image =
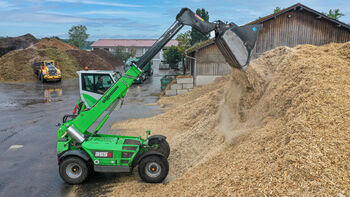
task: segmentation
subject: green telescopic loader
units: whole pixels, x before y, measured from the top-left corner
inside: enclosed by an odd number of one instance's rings
[[[137,62],[132,64],[128,70],[123,75],[111,72],[89,71],[78,71],[80,87],[82,91],[77,105],[74,111],[73,115],[65,115],[57,131],[57,156],[59,168],[59,173],[63,180],[70,184],[79,184],[85,181],[94,171],[99,172],[132,172],[133,168],[137,167],[139,175],[144,182],[155,183],[161,182],[167,177],[169,169],[168,158],[170,152],[170,148],[165,136],[159,135],[150,135],[150,130],[147,130],[145,138],[130,136],[99,134],[100,130],[116,107],[121,106],[127,91],[134,81],[139,78],[142,73],[144,68],[151,60],[175,35],[184,25],[188,25],[196,29],[205,35],[215,30],[215,42],[227,61],[233,68],[240,69],[245,69],[248,65],[257,37],[261,25],[254,25],[238,26],[233,23],[224,23],[220,21],[212,22],[207,22],[187,8],[183,8],[177,16],[174,23],[153,45]],[[93,130],[91,126],[96,122],[99,125]]]

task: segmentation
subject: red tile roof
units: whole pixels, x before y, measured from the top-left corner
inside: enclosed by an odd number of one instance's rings
[[[94,47],[114,47],[118,46],[131,47],[150,47],[158,40],[154,39],[100,39],[92,44],[91,46]],[[178,41],[176,40],[171,40],[164,46],[168,47],[173,45],[177,46],[178,45]]]

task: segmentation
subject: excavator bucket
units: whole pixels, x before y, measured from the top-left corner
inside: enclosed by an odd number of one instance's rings
[[[254,49],[255,45],[258,35],[259,30],[262,28],[262,24],[258,24],[256,25],[234,26],[227,29],[218,35],[216,37],[215,42],[221,52],[230,66],[236,68],[245,70],[248,66],[250,59],[253,48]]]

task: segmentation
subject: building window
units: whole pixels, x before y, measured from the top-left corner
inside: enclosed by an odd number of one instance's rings
[[[136,55],[134,56],[139,57],[141,57],[144,53],[143,52],[143,48],[136,48]]]

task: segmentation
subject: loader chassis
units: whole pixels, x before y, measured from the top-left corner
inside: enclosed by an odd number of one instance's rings
[[[218,21],[214,23],[206,22],[197,15],[187,8],[183,8],[177,16],[175,22],[152,46],[136,63],[132,63],[123,76],[115,72],[97,71],[78,71],[81,95],[72,115],[64,115],[62,123],[57,131],[57,153],[59,168],[59,172],[64,181],[71,184],[79,184],[86,180],[93,171],[102,172],[131,172],[134,167],[138,166],[138,172],[142,180],[152,183],[158,183],[163,181],[168,174],[169,166],[167,159],[170,153],[170,149],[165,136],[157,135],[150,136],[150,130],[146,130],[146,138],[139,137],[101,134],[98,133],[113,111],[122,104],[127,91],[134,81],[140,77],[145,67],[151,60],[175,35],[184,25],[189,25],[206,35],[215,30],[215,39],[219,47],[227,61],[233,68],[244,69],[249,62],[251,52],[254,47],[257,35],[260,25],[252,26],[251,25],[239,27],[232,23],[228,24]],[[91,127],[95,122],[99,122],[95,129]]]
[[[57,62],[53,60],[44,60],[39,62],[33,63],[34,74],[35,73],[36,74],[38,79],[43,83],[49,81],[61,81],[61,71],[59,67]]]

